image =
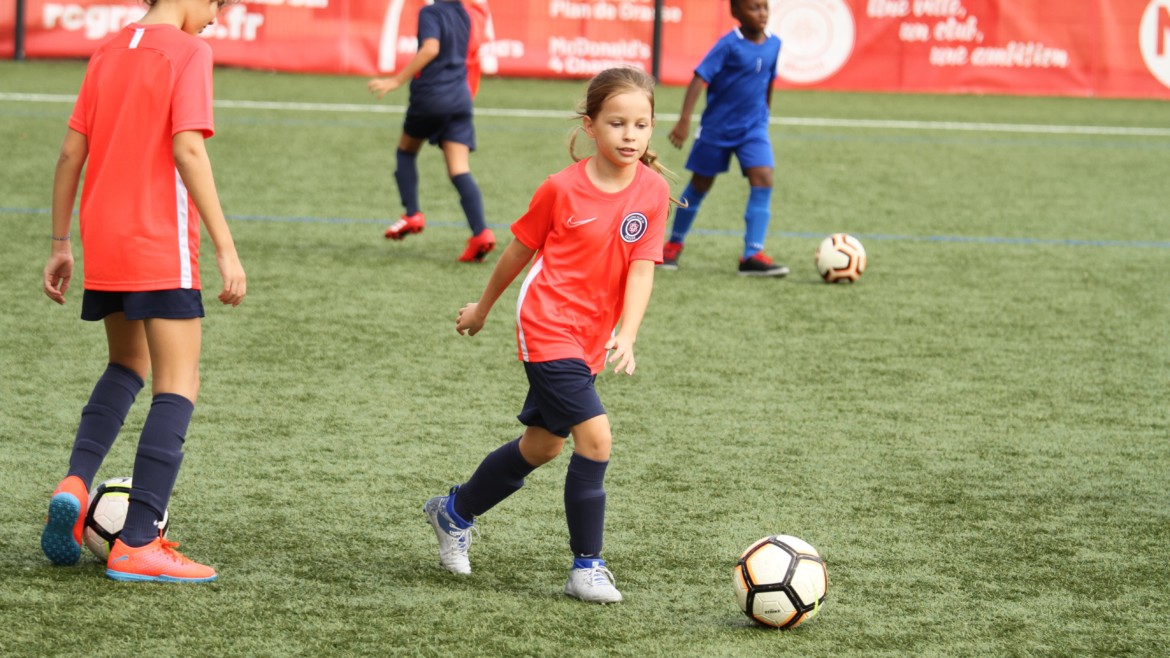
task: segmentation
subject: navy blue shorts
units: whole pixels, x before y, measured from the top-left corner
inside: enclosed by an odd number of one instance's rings
[[[126,320],[162,319],[187,319],[204,317],[204,309],[201,296],[201,291],[189,289],[172,289],[174,290],[131,292],[117,292],[84,290],[82,302],[81,320],[98,321],[116,312],[124,312]]]
[[[735,154],[742,170],[757,167],[774,168],[774,157],[768,133],[764,131],[754,131],[745,136],[744,140],[733,146],[719,146],[703,140],[701,136],[695,140],[685,166],[687,170],[700,175],[713,177],[718,174],[728,171],[731,154]]]
[[[524,364],[530,387],[521,412],[517,417],[523,425],[541,427],[562,438],[569,436],[572,426],[606,413],[594,387],[595,376],[584,361],[579,359],[564,359],[546,362]]]
[[[429,143],[437,145],[446,141],[464,144],[473,152],[476,148],[475,131],[470,111],[451,114],[435,114],[419,112],[408,106],[403,129],[406,134],[416,139],[427,139]]]

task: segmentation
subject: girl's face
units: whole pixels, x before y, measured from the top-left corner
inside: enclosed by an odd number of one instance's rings
[[[188,4],[189,8],[182,30],[195,36],[214,23],[220,9],[226,4],[227,0],[189,0]]]
[[[595,140],[598,155],[619,168],[636,164],[647,150],[654,123],[651,103],[645,92],[637,89],[612,95],[605,100],[595,119],[586,116],[582,119],[585,133]]]

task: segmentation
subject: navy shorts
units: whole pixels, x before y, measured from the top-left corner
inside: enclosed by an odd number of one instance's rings
[[[579,359],[564,359],[545,362],[524,364],[530,387],[521,412],[517,417],[523,425],[541,427],[562,438],[569,436],[572,426],[606,413],[594,387],[595,376],[584,361]]]
[[[437,145],[443,142],[453,142],[466,145],[473,152],[476,148],[475,131],[470,111],[451,114],[435,114],[419,112],[408,106],[403,129],[406,134],[416,139],[427,139],[429,143]]]
[[[184,289],[132,292],[119,292],[84,290],[82,302],[81,320],[98,321],[113,313],[124,312],[126,320],[162,319],[188,319],[205,317],[200,290]]]
[[[768,133],[763,130],[752,132],[745,136],[744,140],[732,146],[719,146],[703,140],[701,136],[694,141],[686,165],[686,169],[696,174],[712,177],[729,170],[730,156],[734,153],[742,170],[757,167],[774,168],[774,157]]]

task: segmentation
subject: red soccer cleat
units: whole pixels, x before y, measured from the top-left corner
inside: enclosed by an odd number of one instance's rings
[[[421,233],[425,227],[425,218],[422,212],[417,212],[411,215],[404,215],[396,222],[386,229],[384,234],[385,238],[395,240],[403,240],[408,234]]]
[[[495,248],[496,244],[495,239],[491,229],[486,229],[478,235],[469,238],[467,242],[467,246],[462,254],[457,258],[461,262],[482,262],[485,256]]]
[[[193,561],[177,551],[178,542],[171,542],[162,536],[143,547],[130,547],[119,539],[114,544],[107,561],[107,576],[114,580],[135,582],[144,581],[175,582],[209,582],[217,579],[217,572],[212,568]]]

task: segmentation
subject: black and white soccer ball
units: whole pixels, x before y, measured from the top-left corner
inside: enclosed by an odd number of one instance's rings
[[[816,549],[804,540],[789,535],[774,535],[757,540],[741,554],[734,569],[734,586],[740,608],[749,618],[762,625],[785,629],[791,629],[816,616],[825,602],[828,584],[828,576],[824,561]]]
[[[86,546],[101,560],[107,560],[113,544],[122,531],[127,513],[132,482],[131,477],[117,477],[100,482],[89,494],[89,508],[86,514],[83,532],[83,539]],[[169,512],[165,511],[159,527],[161,536],[165,536],[169,523]]]

